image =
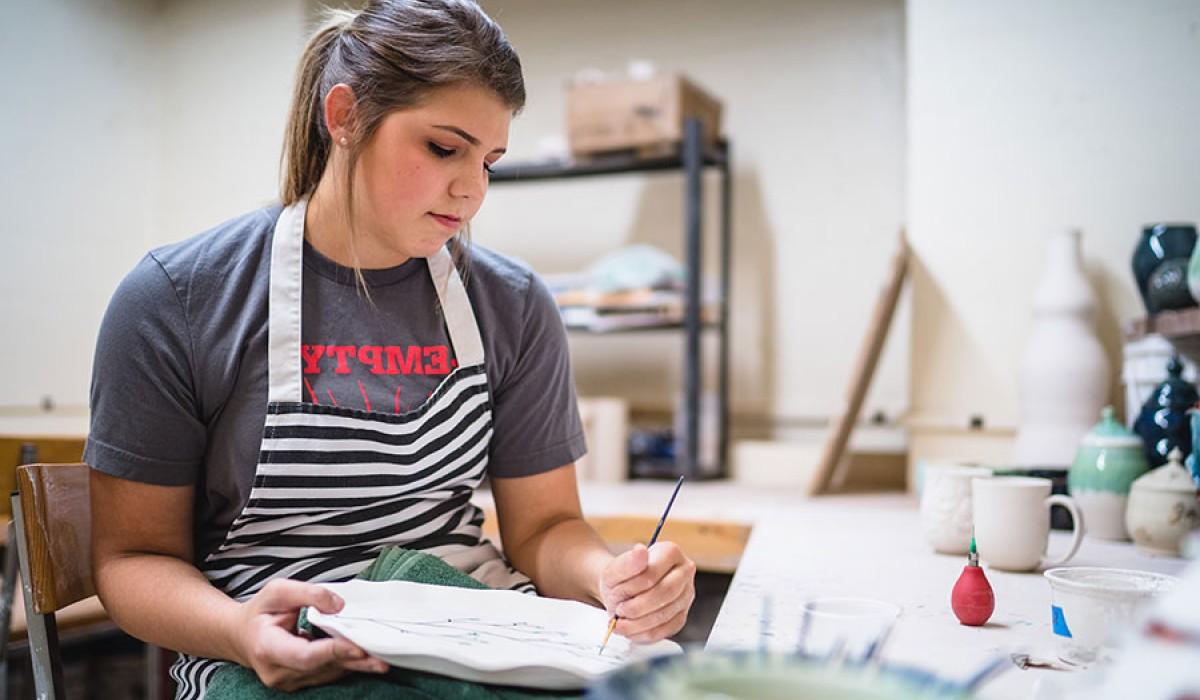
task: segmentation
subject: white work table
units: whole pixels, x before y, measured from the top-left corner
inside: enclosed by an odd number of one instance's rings
[[[870,597],[890,601],[904,608],[883,655],[890,662],[916,665],[949,678],[964,678],[999,652],[1022,651],[1051,657],[1055,643],[1050,630],[1050,588],[1041,573],[1011,573],[985,569],[996,595],[996,609],[987,626],[976,628],[960,625],[949,608],[950,592],[965,562],[965,557],[934,554],[921,535],[916,498],[903,494],[842,495],[806,498],[794,489],[755,488],[716,482],[685,483],[670,518],[748,523],[754,527],[708,641],[708,648],[759,648],[764,637],[770,649],[791,650],[796,642],[804,600],[825,595]],[[659,515],[673,484],[666,482],[635,482],[621,485],[580,484],[581,500],[586,515]],[[1087,539],[1068,565],[1130,568],[1177,574],[1189,563],[1181,559],[1145,556],[1129,544]],[[1064,673],[1037,669],[1020,670],[1013,666],[983,685],[977,697],[998,700],[1031,698],[1039,677]],[[1060,552],[1069,542],[1069,534],[1056,532],[1051,535],[1050,553]],[[768,635],[763,635],[764,598],[770,601]]]

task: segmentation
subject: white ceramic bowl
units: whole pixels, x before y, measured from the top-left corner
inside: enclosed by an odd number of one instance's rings
[[[1065,661],[1076,664],[1089,664],[1107,656],[1112,635],[1131,624],[1139,608],[1156,596],[1172,589],[1178,580],[1172,576],[1142,571],[1094,567],[1064,567],[1047,570],[1044,575],[1049,582],[1052,594],[1052,629],[1057,639],[1059,656]]]

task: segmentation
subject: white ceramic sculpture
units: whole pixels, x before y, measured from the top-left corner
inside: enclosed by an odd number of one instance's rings
[[[1033,318],[1018,370],[1021,417],[1013,453],[1013,463],[1019,467],[1066,470],[1072,463],[1076,448],[1107,401],[1109,393],[1109,362],[1094,330],[1097,299],[1083,269],[1080,248],[1080,232],[1073,230],[1052,235],[1048,241],[1045,268],[1033,299]]]

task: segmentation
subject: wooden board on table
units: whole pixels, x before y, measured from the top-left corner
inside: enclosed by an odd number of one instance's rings
[[[663,528],[659,540],[672,542],[680,546],[684,553],[696,563],[698,570],[713,573],[734,573],[749,538],[751,527],[745,524],[725,521],[704,521],[680,519],[669,519]],[[598,533],[614,552],[626,549],[640,542],[645,544],[653,533],[658,521],[658,517],[629,515],[587,516],[586,520]],[[500,545],[497,521],[493,511],[487,509],[483,533]]]

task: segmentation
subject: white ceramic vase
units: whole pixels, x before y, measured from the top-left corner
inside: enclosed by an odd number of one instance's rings
[[[1033,318],[1028,338],[1020,358],[1018,372],[1021,418],[1014,447],[1013,462],[1018,467],[1065,470],[1071,465],[1078,445],[1107,401],[1110,380],[1108,359],[1094,329],[1097,299],[1083,269],[1078,230],[1053,234],[1048,241],[1045,268],[1033,299]]]

